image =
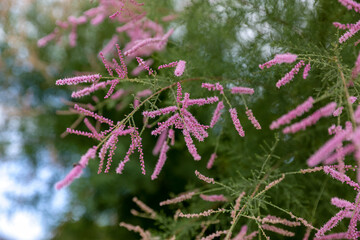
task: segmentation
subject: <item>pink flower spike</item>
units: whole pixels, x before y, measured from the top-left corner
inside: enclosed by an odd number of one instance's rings
[[[231,240],[244,240],[244,238],[247,232],[247,226],[245,225],[241,227],[240,232]]]
[[[344,107],[340,107],[338,108],[333,112],[333,116],[335,117],[341,115],[343,108]]]
[[[201,198],[206,201],[213,202],[225,202],[229,200],[222,194],[218,195],[208,195],[200,194],[200,198]]]
[[[181,77],[179,76],[183,75],[185,68],[186,62],[182,60],[179,60],[179,61],[174,72],[174,75],[178,77]]]
[[[56,81],[56,85],[76,85],[80,83],[93,83],[98,81],[102,76],[99,74],[94,74],[92,75],[86,75],[74,77],[70,78],[60,79]]]
[[[157,135],[169,128],[170,126],[175,124],[177,119],[181,117],[180,116],[178,113],[176,113],[167,120],[164,122],[158,123],[159,127],[151,132],[152,135]]]
[[[259,123],[255,117],[254,116],[251,109],[247,109],[246,114],[253,125],[257,130],[261,130],[261,127]]]
[[[333,168],[329,166],[325,166],[324,165],[323,170],[326,174],[330,174],[333,178],[343,183],[345,183],[344,182],[352,187],[357,191],[359,191],[360,190],[360,186],[356,183],[351,180],[350,177],[349,177],[343,173],[341,173],[333,169]]]
[[[295,233],[288,231],[284,229],[273,226],[272,225],[262,224],[261,228],[262,227],[265,230],[271,231],[279,234],[282,235],[286,236],[291,237],[295,236]]]
[[[91,159],[95,158],[96,154],[97,147],[95,146],[91,148],[81,157],[81,158],[78,164],[77,163],[74,167],[64,179],[56,183],[55,188],[58,190],[71,184],[75,179],[76,178],[80,177],[82,173],[82,171],[87,165],[90,159]]]
[[[46,36],[42,38],[37,41],[37,46],[40,47],[44,47],[51,41],[56,38],[58,31],[58,29],[55,29],[54,32],[53,32]]]
[[[124,78],[127,77],[128,72],[126,64],[123,56],[119,46],[118,44],[114,45],[116,46],[118,54],[118,56],[120,60],[121,65],[123,73],[124,73]]]
[[[324,236],[325,232],[329,231],[337,225],[341,220],[345,218],[347,211],[342,210],[340,211],[326,223],[325,223],[323,227],[319,229],[319,230],[315,235],[316,238],[322,239],[322,236]]]
[[[212,97],[209,97],[205,99],[206,98],[192,99],[187,99],[187,101],[182,101],[184,107],[187,108],[188,106],[195,105],[201,106],[207,104],[211,104],[216,102],[219,101],[219,98],[216,96]],[[185,95],[187,94],[186,92]],[[189,97],[189,94],[188,95]]]
[[[168,205],[181,202],[192,198],[196,193],[196,191],[192,191],[194,192],[189,192],[179,195],[179,196],[172,199],[170,199],[160,202],[160,206]]]
[[[164,64],[159,66],[158,69],[159,70],[163,68],[165,68],[176,67],[178,63],[178,61],[174,61],[176,62],[167,63],[169,64]]]
[[[332,102],[319,109],[311,115],[304,119],[299,122],[295,123],[294,124],[283,129],[283,133],[286,134],[291,133],[295,133],[301,130],[305,130],[308,126],[314,125],[317,121],[323,117],[327,117],[331,115],[334,111],[336,107],[336,102]]]
[[[142,58],[138,57],[136,57],[137,60],[139,64],[139,66],[141,66],[148,71],[149,75],[154,74],[153,70],[146,64]]]
[[[154,171],[151,177],[152,180],[156,179],[158,176],[164,164],[165,164],[166,158],[167,157],[166,154],[169,149],[169,147],[166,142],[165,140],[162,147],[159,158]]]
[[[337,28],[345,30],[352,28],[354,25],[355,24],[342,24],[338,22],[333,22],[333,25]]]
[[[114,124],[112,120],[106,118],[95,113],[80,107],[76,104],[74,105],[74,109],[80,113],[85,115],[86,116],[90,116],[102,123],[105,123],[111,126],[115,125]]]
[[[239,87],[234,87],[231,89],[231,93],[234,94],[248,94],[252,95],[254,93],[254,89],[253,88]]]
[[[169,143],[173,146],[175,143],[175,131],[173,129],[169,129],[168,136],[169,139],[171,139],[171,143]]]
[[[203,175],[199,172],[196,170],[195,169],[195,174],[198,178],[199,179],[206,182],[210,184],[215,184],[215,182],[213,178],[210,178]]]
[[[324,164],[328,165],[330,164],[334,164],[336,163],[338,159],[342,159],[345,156],[355,151],[355,146],[353,144],[349,144],[342,148],[341,147],[341,151],[338,151],[327,158],[324,162]]]
[[[245,132],[244,132],[240,122],[238,118],[237,112],[235,108],[233,108],[229,109],[229,110],[231,117],[231,118],[236,129],[241,137],[244,137],[245,136]]]
[[[187,129],[183,129],[183,133],[185,142],[190,154],[192,155],[195,161],[197,161],[201,160],[201,156],[197,153],[197,150],[189,133]]]
[[[211,169],[213,165],[215,160],[217,157],[216,153],[215,153],[211,154],[211,155],[206,167],[208,168],[206,169]]]
[[[274,59],[271,60],[261,65],[259,65],[259,68],[264,69],[265,67],[269,68],[274,65],[276,64],[287,63],[292,63],[297,60],[297,55],[289,53],[284,53],[286,54],[279,54],[275,55]]]
[[[311,66],[309,62],[305,67],[304,70],[303,75],[303,79],[306,79],[310,70],[311,70]]]
[[[146,39],[140,40],[130,49],[124,52],[124,55],[127,56],[133,55],[137,53],[139,52],[137,51],[144,47],[150,45],[160,42],[163,39],[159,38],[148,38]]]
[[[224,93],[223,90],[223,86],[219,83],[217,82],[216,84],[204,83],[202,83],[201,87],[204,88],[208,89],[210,91],[217,91],[215,90],[219,91],[222,95]]]
[[[182,93],[182,88],[180,82],[177,82],[177,100],[176,98],[177,103],[181,103]]]
[[[164,131],[163,131],[159,137],[153,150],[152,153],[154,156],[158,155],[158,154],[163,147],[165,141],[168,135],[168,131],[166,130]]]
[[[354,11],[359,13],[360,11],[360,4],[352,0],[338,0],[339,2],[349,10],[354,9]]]
[[[173,112],[174,112],[179,108],[176,106],[170,106],[168,107],[159,109],[154,111],[148,112],[149,111],[145,111],[141,114],[144,114],[142,115],[146,117],[155,118],[157,116],[159,116]]]
[[[291,121],[292,120],[302,115],[306,112],[310,110],[313,106],[314,99],[311,97],[309,97],[305,102],[298,106],[293,110],[282,116],[278,119],[277,120],[272,122],[270,126],[270,128],[271,130],[279,128],[282,124],[283,125],[290,123]]]
[[[94,92],[102,88],[104,88],[108,85],[111,85],[118,81],[117,79],[113,80],[109,80],[105,82],[104,82],[95,83],[89,87],[86,87],[78,91],[72,92],[71,97],[74,98],[81,98],[81,97],[89,95]]]
[[[221,115],[221,112],[224,107],[223,101],[220,101],[217,105],[217,106],[213,114],[210,124],[210,128],[213,128],[218,121]]]
[[[100,52],[99,55],[102,60],[102,61],[110,76],[113,76],[113,72],[110,67],[109,63],[107,62],[102,52]]]
[[[276,83],[276,87],[279,88],[284,85],[290,82],[299,71],[302,66],[304,65],[304,61],[302,60],[298,62],[290,72],[289,72],[281,79]]]
[[[342,131],[329,140],[315,153],[310,157],[307,161],[308,166],[313,167],[317,165],[329,156],[338,146],[342,144],[342,141],[346,138],[349,133],[348,131]]]
[[[358,97],[352,96],[350,96],[348,100],[350,104],[354,104],[352,103],[356,102],[357,98]]]
[[[360,30],[360,19],[356,24],[349,29],[349,31],[348,31],[343,35],[339,38],[339,43],[343,43],[353,36],[354,35]]]
[[[331,204],[339,208],[342,208],[351,209],[351,210],[355,208],[354,204],[346,200],[340,199],[336,197],[335,197],[331,199]]]

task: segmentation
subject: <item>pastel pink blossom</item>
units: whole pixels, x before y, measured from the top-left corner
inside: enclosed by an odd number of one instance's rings
[[[276,64],[287,63],[292,63],[297,60],[297,55],[289,53],[284,53],[286,54],[279,54],[275,55],[274,59],[271,60],[261,65],[258,66],[262,69],[264,69],[265,67],[269,68],[274,65]]]
[[[137,60],[139,64],[139,66],[141,66],[148,71],[149,75],[154,74],[154,71],[146,64],[142,58],[138,57],[136,57]]]
[[[231,117],[232,120],[235,127],[235,128],[241,137],[244,137],[245,135],[245,133],[238,118],[237,112],[235,108],[233,108],[229,109],[229,110]]]
[[[222,202],[220,201],[224,202],[228,201],[226,197],[225,198],[223,194],[217,195],[208,195],[200,194],[200,198],[206,201],[213,202]]]
[[[60,79],[56,81],[56,85],[76,85],[80,83],[93,83],[99,80],[102,76],[99,74],[94,74],[92,75],[86,75],[74,77],[70,78]]]
[[[302,60],[298,62],[290,72],[289,72],[281,79],[276,83],[276,87],[279,88],[284,85],[290,82],[299,71],[302,66],[304,65],[304,61]]]
[[[180,82],[177,82],[177,98],[176,99],[177,103],[181,103],[182,93],[182,88]]]
[[[58,190],[71,184],[75,179],[80,177],[82,173],[82,171],[87,165],[90,159],[91,159],[95,158],[96,154],[97,147],[95,146],[91,148],[81,157],[81,158],[78,164],[77,163],[64,179],[56,183],[55,188]]]
[[[352,103],[356,102],[357,98],[358,97],[352,96],[350,96],[348,100],[350,104],[354,104]]]
[[[234,87],[231,89],[231,93],[234,94],[248,94],[252,95],[254,93],[254,89],[253,88],[241,87]]]
[[[185,214],[181,212],[180,211],[179,217],[192,218],[206,217],[211,215],[212,214],[227,211],[225,210],[226,209],[220,208],[216,210],[211,209],[198,213],[189,214]]]
[[[114,100],[117,99],[121,98],[125,93],[125,90],[124,89],[120,89],[118,90],[113,94],[112,95],[110,98]]]
[[[165,68],[176,67],[178,63],[178,61],[176,61],[166,64],[164,64],[159,66],[158,69],[159,70],[163,68]]]
[[[58,29],[55,29],[53,32],[46,36],[45,36],[37,41],[37,46],[39,47],[43,47],[47,45],[48,43],[56,38],[58,33]]]
[[[353,144],[349,144],[343,147],[342,147],[341,151],[338,151],[325,159],[324,162],[324,164],[330,165],[328,164],[334,164],[336,163],[338,159],[343,158],[347,155],[355,151],[355,147]]]
[[[338,0],[339,2],[349,10],[354,9],[354,11],[358,12],[359,14],[360,10],[360,4],[352,0]]]
[[[345,182],[345,183],[354,188],[354,190],[358,191],[360,190],[360,186],[356,183],[349,178],[351,177],[349,177],[345,174],[337,171],[330,166],[325,166],[324,165],[323,170],[326,174],[332,175],[330,176],[337,180],[343,183]]]
[[[160,206],[172,204],[181,202],[192,198],[196,193],[196,191],[192,191],[194,192],[189,192],[179,195],[179,196],[172,199],[170,199],[160,202]]]
[[[211,240],[224,234],[227,234],[228,230],[224,230],[222,231],[216,231],[216,232],[209,235],[205,237],[203,237],[199,240]]]
[[[254,116],[251,109],[247,109],[246,114],[254,127],[258,130],[262,129],[261,128],[260,124],[259,123],[255,117]]]
[[[338,22],[333,22],[333,25],[337,28],[345,30],[348,29],[352,28],[354,25],[355,24],[342,24]]]
[[[144,69],[142,65],[137,66],[135,69],[133,69],[131,73],[133,76],[137,76],[138,75],[143,71],[144,71]],[[144,62],[146,66],[150,66],[152,65],[154,61],[151,59],[149,59]]]
[[[218,91],[222,94],[224,93],[223,90],[224,89],[222,85],[221,84],[217,82],[216,84],[204,83],[202,83],[201,87],[204,88],[208,89],[210,91]]]
[[[303,75],[303,79],[306,79],[310,70],[311,70],[311,66],[309,62],[305,67],[304,70]]]
[[[166,141],[164,141],[163,146],[162,146],[159,158],[154,171],[151,177],[152,180],[156,179],[160,173],[164,164],[165,164],[166,158],[167,157],[166,154],[169,149],[169,146],[168,146]]]
[[[213,114],[210,124],[210,128],[213,128],[218,121],[221,115],[221,112],[223,108],[224,110],[224,106],[223,101],[220,101],[217,105],[217,106]]]
[[[212,153],[206,167],[208,168],[206,169],[211,169],[213,165],[215,160],[217,157],[216,153]]]
[[[183,129],[183,133],[185,142],[190,154],[193,156],[194,160],[198,161],[201,160],[201,156],[198,154],[197,150],[189,133],[187,129]]]
[[[183,104],[186,109],[188,106],[195,105],[201,106],[207,104],[211,104],[219,101],[219,98],[216,96],[212,97],[209,97],[205,99],[206,98],[193,99],[189,99],[181,101]],[[188,95],[189,97],[189,94]]]
[[[352,203],[346,200],[335,197],[331,199],[331,204],[339,208],[342,208],[351,209],[351,210],[355,208],[355,205]]]
[[[175,76],[180,77],[182,75],[183,75],[185,68],[186,62],[182,60],[179,60],[179,61],[175,69],[174,74]]]
[[[125,57],[126,56],[135,55],[139,49],[143,48],[144,47],[152,44],[159,43],[162,39],[158,37],[154,38],[149,38],[141,40],[137,40],[139,41],[130,49],[124,52]]]
[[[317,165],[328,157],[337,147],[341,145],[343,140],[346,138],[349,133],[348,131],[342,131],[337,134],[329,140],[315,153],[307,160],[307,164],[311,167],[313,167]]]
[[[295,133],[299,131],[300,130],[304,130],[309,126],[314,125],[317,121],[323,117],[327,117],[331,115],[335,109],[336,107],[336,103],[334,102],[332,102],[319,109],[311,115],[299,122],[293,124],[293,125],[286,127],[283,131],[284,134],[293,133]]]
[[[169,129],[168,134],[168,138],[172,141],[169,143],[173,146],[175,143],[175,131],[173,129]]]
[[[280,228],[270,225],[266,224],[262,224],[261,227],[265,230],[271,231],[279,234],[282,235],[289,237],[291,237],[295,236],[295,233],[288,231],[284,229]]]
[[[346,217],[347,211],[343,210],[341,210],[326,223],[325,223],[323,227],[321,227],[315,235],[316,238],[323,239],[322,236],[324,236],[325,232],[329,231],[333,228],[342,220]]]
[[[100,89],[104,88],[108,85],[113,85],[115,81],[118,82],[118,80],[107,80],[107,81],[96,83],[95,83],[88,87],[86,87],[80,90],[72,92],[71,97],[74,98],[80,98],[89,95],[94,92]]]
[[[278,119],[272,122],[270,126],[270,129],[276,129],[283,125],[290,123],[291,121],[297,117],[301,116],[306,112],[310,110],[313,106],[314,100],[312,97],[309,97],[306,101],[298,106],[293,110],[282,116]]]
[[[300,226],[301,224],[300,222],[290,221],[289,220],[280,218],[275,216],[269,215],[267,215],[267,216],[261,219],[262,224],[263,223],[280,224],[291,227]]]
[[[341,115],[343,108],[344,107],[340,107],[338,108],[333,112],[333,116],[335,117]]]
[[[102,123],[105,123],[111,126],[115,125],[114,124],[112,120],[106,118],[95,113],[85,109],[81,107],[77,104],[75,104],[74,107],[75,110],[82,114],[86,116],[88,116],[92,117]]]
[[[87,132],[71,129],[72,128],[67,128],[66,131],[67,132],[71,134],[79,135],[81,136],[85,136],[90,138],[94,138],[100,140],[98,137],[99,136],[93,133]]]
[[[343,43],[356,34],[360,29],[360,19],[355,25],[351,27],[348,31],[339,38],[339,43]]]
[[[210,178],[205,176],[196,170],[195,169],[195,174],[198,178],[199,179],[206,182],[210,184],[215,184],[215,182],[213,178]]]
[[[159,127],[151,132],[152,135],[157,135],[169,128],[170,126],[175,124],[177,119],[181,116],[177,113],[176,113],[167,120],[163,122],[160,122],[158,123]]]
[[[163,147],[164,142],[165,142],[168,135],[168,131],[166,130],[164,131],[163,131],[159,137],[153,150],[152,153],[154,156],[158,154]]]
[[[163,108],[153,111],[146,111],[142,112],[143,116],[147,117],[154,118],[157,116],[159,116],[173,112],[174,112],[179,108],[176,106],[171,106]]]

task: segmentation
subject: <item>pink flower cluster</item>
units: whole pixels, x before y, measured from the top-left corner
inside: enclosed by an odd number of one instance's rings
[[[358,12],[359,14],[360,12],[360,4],[352,0],[338,0],[339,2],[349,10],[354,9],[354,11]]]
[[[234,94],[247,94],[252,95],[254,93],[254,89],[253,88],[239,87],[234,87],[231,89],[231,93]]]
[[[213,178],[210,178],[205,176],[196,170],[195,169],[195,174],[198,178],[199,179],[206,182],[210,184],[215,184],[215,182]]]
[[[193,142],[192,138],[190,134],[192,134],[197,140],[202,141],[208,136],[207,130],[208,126],[200,124],[197,120],[187,109],[190,105],[197,105],[201,106],[205,104],[210,104],[214,103],[218,101],[218,97],[210,97],[206,99],[190,99],[190,93],[185,93],[182,101],[182,89],[180,83],[178,83],[177,87],[177,102],[183,106],[179,109],[175,106],[171,106],[153,111],[144,111],[143,114],[144,116],[154,118],[152,117],[163,115],[172,112],[179,111],[179,113],[176,113],[165,121],[158,123],[158,128],[152,131],[151,135],[156,135],[160,134],[164,131],[166,131],[169,127],[174,125],[176,129],[182,130],[184,137],[185,142],[190,153],[194,158],[196,160],[200,160],[201,156],[197,152],[197,150]]]
[[[272,122],[270,126],[270,129],[276,129],[283,125],[290,123],[291,121],[297,117],[301,116],[306,112],[310,110],[313,106],[314,99],[311,97],[309,97],[306,101],[298,106],[293,110],[282,116],[278,119]]]
[[[204,83],[202,83],[201,87],[204,88],[208,89],[210,91],[218,91],[222,94],[224,93],[223,89],[224,89],[222,85],[218,82],[216,84]]]
[[[360,209],[358,205],[360,198],[360,193],[358,192],[354,203],[342,199],[336,198],[332,198],[331,201],[332,204],[341,209],[341,210],[320,228],[316,233],[314,239],[320,240],[321,239],[359,239],[360,233],[357,228],[358,222],[360,219]],[[334,233],[325,235],[325,233],[331,230],[338,225],[339,222],[348,217],[350,221],[348,225],[348,229],[346,232]]]
[[[246,225],[244,225],[243,227],[242,225],[240,232],[231,240],[250,240],[254,238],[258,233],[258,231],[255,231],[247,235],[246,236],[247,232],[248,229]]]
[[[224,110],[224,106],[223,101],[219,101],[219,103],[217,105],[216,109],[214,111],[210,124],[210,128],[213,128],[218,121],[221,115],[221,112],[223,108]]]
[[[256,118],[255,118],[251,109],[247,109],[246,114],[253,125],[257,130],[261,130],[261,127],[259,123]]]
[[[200,198],[206,201],[213,202],[224,202],[228,201],[226,197],[223,197],[225,196],[221,194],[219,195],[208,195],[200,194]]]
[[[90,148],[85,155],[82,156],[79,162],[73,168],[64,179],[56,183],[55,188],[58,190],[71,184],[75,179],[80,177],[84,168],[86,167],[90,159],[91,159],[95,158],[96,154],[97,147],[95,146],[91,148]]]
[[[359,21],[353,26],[343,35],[339,38],[339,43],[343,43],[356,34],[360,29],[360,21]]]
[[[314,125],[319,119],[323,117],[327,117],[331,115],[334,111],[336,107],[336,103],[334,102],[332,102],[321,108],[316,111],[311,115],[299,122],[295,123],[294,124],[283,129],[283,133],[287,134],[290,133],[295,133],[299,131],[300,130],[304,130],[309,126]]]
[[[274,59],[271,60],[263,64],[259,65],[259,68],[264,69],[265,67],[269,68],[274,65],[284,63],[292,63],[297,60],[297,55],[289,53],[284,53],[286,54],[279,54],[275,55]]]
[[[182,60],[179,60],[178,64],[176,66],[174,73],[175,76],[180,77],[182,75],[183,75],[185,68],[186,62]]]
[[[233,108],[229,109],[229,110],[231,117],[232,120],[235,127],[235,128],[241,137],[244,137],[245,135],[245,133],[238,118],[238,116],[237,112],[235,108]]]
[[[94,74],[92,75],[86,75],[69,78],[61,79],[56,81],[56,85],[76,85],[80,83],[93,83],[98,81],[101,77],[101,75],[99,74]]]
[[[305,65],[304,61],[302,60],[298,62],[290,72],[289,72],[281,79],[276,83],[276,87],[279,88],[284,85],[291,81],[294,77],[299,71],[302,66]]]

